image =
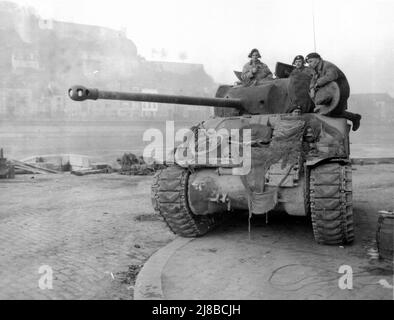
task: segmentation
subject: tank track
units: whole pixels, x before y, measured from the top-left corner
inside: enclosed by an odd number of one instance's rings
[[[155,212],[162,216],[172,232],[183,237],[196,237],[204,235],[216,225],[216,217],[212,216],[202,216],[194,215],[191,211],[188,204],[188,179],[190,174],[189,170],[175,165],[159,171],[155,175],[151,190],[151,196],[152,202]]]
[[[310,206],[312,223],[315,240],[319,243],[332,245],[345,244],[351,243],[354,239],[353,213],[352,200],[352,173],[350,164],[342,165],[339,163],[328,163],[312,168],[310,174]]]

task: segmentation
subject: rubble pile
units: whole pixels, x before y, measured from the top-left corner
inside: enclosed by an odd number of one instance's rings
[[[117,159],[117,162],[120,164],[121,168],[119,171],[120,174],[127,175],[152,175],[158,170],[165,168],[165,165],[159,164],[155,162],[152,164],[147,164],[144,160],[142,156],[139,157],[132,153],[125,153],[121,159]]]
[[[114,169],[109,165],[105,163],[93,163],[87,168],[83,168],[76,170],[71,170],[71,172],[70,173],[75,175],[77,176],[81,176],[93,174],[110,173],[114,172]]]

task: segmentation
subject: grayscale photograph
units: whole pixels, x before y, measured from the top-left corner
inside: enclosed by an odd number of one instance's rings
[[[244,313],[243,300],[394,300],[393,245],[394,211],[394,0],[164,0],[0,0],[0,300],[135,300],[155,300],[147,312],[150,316],[193,317],[238,317]],[[195,301],[193,305],[171,304],[171,300]]]

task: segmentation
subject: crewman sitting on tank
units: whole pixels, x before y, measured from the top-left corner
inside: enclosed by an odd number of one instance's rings
[[[247,86],[257,85],[264,81],[273,79],[273,75],[268,66],[259,60],[261,56],[257,48],[252,49],[249,55],[250,61],[244,65],[243,70],[241,75],[242,85]]]
[[[347,103],[350,93],[350,87],[345,75],[337,66],[330,62],[323,60],[318,53],[311,53],[307,55],[306,60],[310,67],[315,71],[310,84],[310,94],[315,103],[316,107],[314,111],[330,116],[344,118],[353,122],[352,130],[356,131],[360,125],[361,115],[346,111],[347,107]],[[335,87],[339,87],[339,95],[338,100],[335,104],[330,102],[335,101],[335,95],[338,91]],[[328,105],[331,104],[333,108],[327,108],[325,111],[325,105]]]
[[[299,113],[308,113],[313,112],[314,108],[314,104],[309,94],[309,88],[311,80],[313,76],[313,70],[309,67],[305,65],[305,61],[303,55],[297,55],[293,60],[292,65],[296,68],[289,74],[289,84],[288,88],[290,104],[287,112],[292,113],[294,112]]]

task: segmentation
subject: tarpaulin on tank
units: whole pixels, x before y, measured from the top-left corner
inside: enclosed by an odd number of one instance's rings
[[[282,168],[286,167],[287,163],[291,163],[297,160],[302,150],[302,138],[304,130],[305,122],[304,120],[280,120],[273,124],[273,135],[271,143],[266,147],[252,146],[252,167],[261,166],[267,169],[273,164],[282,161]]]
[[[313,146],[308,146],[308,148],[314,147],[313,154],[314,156],[326,158],[333,157],[342,157],[346,156],[345,141],[345,137],[339,130],[316,117],[312,115],[306,115],[303,117],[307,120],[306,131],[313,137],[312,140],[314,141]]]
[[[345,129],[346,121],[338,121],[334,119],[314,114],[304,114],[299,116],[291,115],[251,116],[224,118],[213,118],[195,126],[185,142],[179,145],[176,152],[176,162],[181,166],[236,167],[243,163],[243,148],[251,145],[251,158],[252,165],[263,164],[267,168],[271,165],[282,161],[283,166],[297,158],[301,147],[303,156],[325,158],[346,156],[347,141]],[[244,131],[251,128],[251,142],[243,141]],[[235,147],[240,152],[232,152],[231,146]],[[308,137],[302,135],[308,131]],[[310,152],[312,148],[316,148],[314,152]],[[232,134],[233,129],[237,134]],[[188,151],[195,150],[195,152]]]
[[[305,115],[297,117],[291,116],[277,118],[270,123],[273,129],[271,142],[268,144],[259,144],[257,140],[252,139],[253,142],[251,150],[251,171],[246,175],[240,177],[248,193],[249,207],[250,213],[259,214],[265,213],[273,209],[278,201],[278,196],[279,188],[289,173],[293,165],[297,164],[308,156],[312,150],[315,157],[327,158],[341,156],[346,154],[344,146],[344,137],[341,132],[313,115]],[[279,162],[284,175],[282,180],[279,184],[276,189],[267,191],[265,187],[265,176],[270,167]],[[308,132],[311,136],[313,143],[309,144],[304,137]],[[254,129],[255,132],[268,132],[263,124],[259,130]]]
[[[246,175],[240,177],[248,193],[249,199],[249,209],[251,213],[260,214],[265,213],[273,209],[277,203],[278,199],[278,189],[269,191],[265,191],[265,176],[270,166],[276,163],[281,162],[283,169],[289,164],[291,165],[298,162],[303,150],[302,138],[304,133],[305,121],[296,119],[292,120],[279,120],[273,124],[273,136],[270,144],[266,145],[253,144],[251,152],[251,171]],[[264,131],[262,127],[259,131]]]

